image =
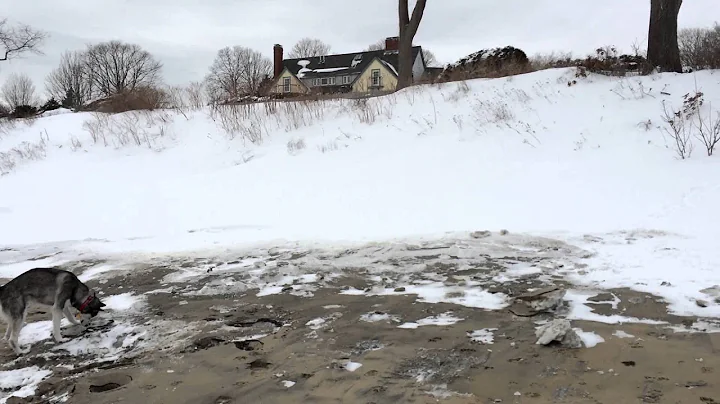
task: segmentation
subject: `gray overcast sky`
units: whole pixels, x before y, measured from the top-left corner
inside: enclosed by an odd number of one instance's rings
[[[22,59],[0,63],[0,83],[10,72],[26,72],[34,79],[39,91],[44,91],[44,77],[57,63],[62,52],[68,49],[82,49],[86,43],[116,39],[140,44],[164,62],[164,77],[169,84],[182,84],[202,78],[218,49],[230,45],[241,45],[254,48],[271,57],[273,43],[280,43],[288,50],[298,39],[305,36],[316,37],[330,44],[333,52],[341,53],[361,50],[369,44],[397,33],[397,0],[367,0],[360,2],[341,0],[17,0],[0,0],[0,16],[47,31],[52,35],[43,48],[45,56],[29,55]],[[415,43],[433,51],[441,62],[450,62],[482,48],[510,45],[518,46],[530,54],[549,51],[572,51],[579,56],[587,54],[597,47],[612,44],[628,51],[633,41],[646,42],[650,0],[429,0]],[[684,2],[680,14],[680,26],[711,26],[715,19],[720,19],[720,0],[690,0]]]

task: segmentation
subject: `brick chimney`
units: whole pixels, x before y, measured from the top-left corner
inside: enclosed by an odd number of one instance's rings
[[[282,72],[283,68],[283,47],[279,44],[275,44],[273,48],[274,74],[273,78],[277,78]]]
[[[392,50],[396,51],[399,50],[399,37],[395,36],[396,37],[387,37],[385,41],[385,50]]]

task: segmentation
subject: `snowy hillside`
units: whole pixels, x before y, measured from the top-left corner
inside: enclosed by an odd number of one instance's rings
[[[678,160],[671,140],[661,132],[662,101],[680,109],[683,95],[697,88],[705,94],[704,114],[711,105],[720,107],[720,73],[707,71],[684,75],[666,74],[639,78],[575,77],[575,69],[556,69],[508,78],[414,87],[389,96],[363,101],[333,101],[260,104],[221,111],[173,111],[107,116],[65,113],[0,129],[0,166],[6,175],[0,177],[0,246],[58,242],[75,251],[113,252],[140,251],[155,253],[259,243],[275,240],[319,242],[381,241],[392,238],[441,236],[446,233],[485,230],[548,235],[600,249],[599,237],[606,241],[592,271],[582,281],[656,288],[660,281],[687,285],[677,298],[702,297],[700,289],[720,283],[720,252],[713,246],[720,233],[712,218],[720,200],[720,160],[707,154],[698,140],[690,160]]]

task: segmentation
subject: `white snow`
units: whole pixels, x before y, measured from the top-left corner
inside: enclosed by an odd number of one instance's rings
[[[139,296],[129,292],[125,293],[101,298],[101,301],[106,304],[105,309],[109,310],[124,311],[137,311],[143,308],[146,297],[141,295]]]
[[[351,372],[353,372],[363,366],[361,363],[359,363],[350,361],[345,365],[345,369]]]
[[[580,328],[573,328],[573,329],[581,340],[586,348],[591,348],[595,346],[600,343],[605,342],[604,338],[597,334],[593,332],[588,332],[584,331]]]
[[[665,324],[665,322],[656,320],[646,319],[642,319],[634,317],[629,317],[616,314],[608,315],[602,315],[594,312],[591,305],[597,303],[589,301],[587,299],[594,296],[598,293],[591,291],[571,290],[567,290],[564,299],[570,303],[570,311],[566,317],[571,320],[583,320],[599,322],[609,324],[635,323],[654,324]],[[612,303],[618,304],[613,301]]]
[[[53,373],[48,370],[41,369],[35,365],[30,367],[6,371],[0,371],[0,404],[6,403],[10,397],[28,397],[34,395],[37,385]]]
[[[313,71],[317,73],[325,73],[336,72],[349,69],[346,67],[337,67],[335,68],[326,68],[314,69]]]
[[[417,285],[401,285],[406,289],[403,291],[395,291],[397,288],[386,288],[378,289],[374,288],[368,292],[362,291],[352,288],[347,289],[340,292],[341,294],[374,296],[379,295],[399,295],[414,294],[418,295],[418,301],[429,303],[452,303],[469,307],[481,308],[491,310],[496,310],[507,306],[509,302],[505,299],[505,295],[501,293],[492,294],[479,287],[479,282],[467,281],[462,285],[447,285],[442,282],[427,282]]]
[[[281,383],[285,388],[289,388],[294,386],[296,383],[297,382],[287,380],[283,380]]]
[[[622,330],[615,330],[612,335],[618,338],[624,339],[625,338],[634,338],[635,336],[626,332]]]
[[[420,319],[414,322],[407,322],[402,324],[398,326],[398,328],[411,329],[415,329],[421,326],[433,325],[438,326],[445,326],[452,325],[458,322],[464,320],[454,316],[450,312],[446,312],[441,314]]]
[[[91,280],[99,278],[101,274],[102,274],[119,269],[117,265],[102,264],[89,268],[82,272],[82,274],[78,276],[78,279],[83,282],[87,282]]]
[[[483,344],[494,344],[494,335],[493,331],[497,331],[497,328],[486,328],[478,330],[468,332],[468,336],[470,337],[471,341],[476,342]]]
[[[322,318],[318,318],[310,320],[304,324],[309,327],[311,329],[316,330],[324,327],[326,322],[326,320]]]
[[[394,322],[398,322],[400,321],[398,316],[392,315],[387,313],[369,312],[371,313],[366,313],[360,316],[360,320],[366,322],[390,322],[390,321]]]

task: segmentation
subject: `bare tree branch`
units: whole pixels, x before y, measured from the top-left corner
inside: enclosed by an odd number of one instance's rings
[[[299,40],[293,47],[288,54],[288,58],[292,59],[310,57],[325,55],[329,54],[331,46],[318,39],[308,38],[307,37]]]
[[[273,65],[271,60],[257,51],[240,46],[221,48],[215,59],[206,78],[209,96],[215,101],[235,99],[242,96],[257,93],[262,82],[271,73]]]
[[[10,26],[7,19],[0,19],[0,61],[6,61],[20,56],[24,53],[29,52],[37,54],[44,54],[39,50],[40,46],[49,35],[45,32],[33,29],[29,25],[21,24],[17,26]]]

